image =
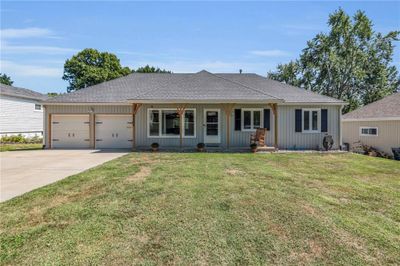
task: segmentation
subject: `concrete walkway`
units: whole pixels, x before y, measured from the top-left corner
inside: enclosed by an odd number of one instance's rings
[[[85,170],[121,156],[128,153],[130,151],[108,150],[101,151],[97,150],[34,150],[30,151],[22,151],[0,152],[0,202],[7,200],[19,195],[62,179],[71,175],[79,173]]]

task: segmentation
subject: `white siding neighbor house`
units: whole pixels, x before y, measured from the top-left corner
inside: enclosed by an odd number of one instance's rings
[[[349,144],[351,148],[361,142],[363,144],[371,146],[388,154],[393,156],[392,148],[400,148],[400,93],[396,93],[358,109],[343,116],[343,142]]]
[[[147,148],[156,141],[163,148],[172,148],[177,147],[193,149],[198,143],[205,143],[206,146],[224,149],[249,147],[251,135],[260,127],[267,132],[265,138],[267,146],[273,149],[321,149],[324,136],[328,134],[332,136],[334,141],[333,149],[339,149],[341,142],[341,109],[345,102],[281,83],[255,74],[214,74],[204,70],[197,73],[136,73],[49,99],[44,102],[45,110],[45,148]]]
[[[0,135],[16,135],[20,134],[28,137],[39,136],[43,136],[43,113],[44,115],[42,101],[46,99],[45,95],[26,89],[0,84]]]

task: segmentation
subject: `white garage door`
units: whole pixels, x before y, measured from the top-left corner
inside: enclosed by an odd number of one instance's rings
[[[96,115],[95,119],[96,121],[95,133],[96,135],[96,148],[132,148],[132,115]]]
[[[52,125],[51,130],[52,148],[90,148],[90,134],[89,132],[90,128],[89,115],[52,115]]]

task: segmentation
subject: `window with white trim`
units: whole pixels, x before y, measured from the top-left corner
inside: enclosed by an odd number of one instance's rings
[[[170,137],[172,138],[180,136],[180,127],[183,126],[183,137],[195,137],[196,127],[196,113],[195,109],[186,109],[184,114],[184,118],[180,126],[180,119],[176,109],[170,108],[163,108],[161,109],[148,109],[148,137],[159,137],[166,138]]]
[[[242,116],[241,127],[242,131],[253,131],[257,129],[258,128],[262,128],[263,126],[263,109],[249,109],[243,108],[242,110],[241,108]]]
[[[320,132],[321,127],[321,123],[320,119],[321,115],[321,110],[319,109],[303,109],[303,132],[308,133],[315,133]]]
[[[360,136],[377,136],[378,134],[378,128],[376,127],[360,127]]]
[[[41,111],[42,110],[42,106],[39,104],[35,104],[35,110],[37,111]]]

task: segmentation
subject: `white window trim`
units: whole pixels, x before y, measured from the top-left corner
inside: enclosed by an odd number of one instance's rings
[[[37,112],[43,112],[43,105],[39,104],[36,104],[35,102],[34,107],[34,111]],[[41,107],[41,109],[40,110],[36,109],[36,105],[40,105]]]
[[[302,132],[305,133],[321,133],[321,109],[317,108],[304,108],[306,109],[302,109]],[[317,130],[312,130],[312,111],[316,111],[318,112],[317,121]],[[309,130],[305,130],[305,125],[304,121],[305,115],[303,114],[307,111],[309,111]]]
[[[256,128],[254,128],[254,111],[260,111],[260,128],[262,128],[265,126],[263,125],[264,119],[264,113],[262,108],[242,108],[241,111],[241,131],[248,132],[252,132],[256,131]],[[244,126],[244,112],[247,111],[251,111],[251,128],[249,129],[245,129]]]
[[[359,129],[359,135],[362,136],[373,137],[377,137],[379,133],[378,128],[379,127],[377,127],[361,126]],[[376,133],[377,133],[376,135],[370,134],[363,134],[362,131],[364,129],[376,129]]]
[[[180,138],[180,135],[172,136],[163,136],[162,133],[162,126],[161,117],[162,119],[161,111],[174,111],[178,112],[176,108],[148,108],[147,111],[147,122],[146,120],[147,126],[147,138]],[[151,136],[150,133],[150,115],[153,110],[154,112],[154,110],[159,112],[159,135],[157,136]],[[188,108],[184,110],[186,111],[193,111],[194,113],[194,135],[192,136],[187,136],[186,137],[185,132],[183,129],[183,138],[196,138],[197,125],[197,121],[196,108]],[[182,124],[179,126],[184,129],[184,119],[182,119]]]

